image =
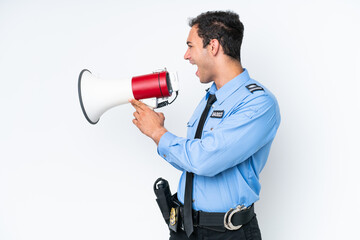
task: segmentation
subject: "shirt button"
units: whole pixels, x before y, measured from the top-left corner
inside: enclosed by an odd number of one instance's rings
[[[213,129],[214,128],[210,128],[211,132]]]
[[[166,154],[163,154],[163,157],[166,158]]]
[[[192,202],[195,202],[195,199],[193,199]]]
[[[214,105],[212,105],[212,108],[214,108]]]

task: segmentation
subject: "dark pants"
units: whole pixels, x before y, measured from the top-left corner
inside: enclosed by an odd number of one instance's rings
[[[251,221],[244,225],[238,230],[233,231],[227,230],[225,232],[221,232],[203,228],[198,227],[194,228],[194,231],[190,238],[187,237],[185,232],[180,229],[176,233],[170,230],[170,236],[169,240],[226,240],[261,240],[261,235],[256,216],[251,220]]]

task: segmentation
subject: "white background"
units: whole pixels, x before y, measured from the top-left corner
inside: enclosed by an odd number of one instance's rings
[[[185,136],[187,122],[207,86],[200,84],[195,74],[196,68],[183,59],[189,29],[187,19],[207,10],[232,10],[238,13],[245,26],[245,34],[242,49],[242,61],[252,77],[271,89],[279,101],[282,117],[282,122],[271,152],[267,165],[261,175],[262,190],[256,210],[264,239],[286,240],[291,239],[360,239],[358,228],[360,209],[359,174],[359,121],[360,56],[359,43],[360,4],[358,0],[296,1],[128,1],[38,1],[0,0],[0,240],[127,239],[168,239],[168,232],[155,201],[152,185],[159,175],[169,180],[173,193],[176,189],[180,173],[158,156],[155,144],[139,132],[131,123],[133,110],[129,104],[117,107],[105,113],[97,125],[89,125],[81,112],[77,92],[77,77],[84,67],[104,78],[123,78],[150,73],[154,70],[165,67],[179,72],[181,92],[175,103],[161,110],[166,114],[166,127],[175,134]]]

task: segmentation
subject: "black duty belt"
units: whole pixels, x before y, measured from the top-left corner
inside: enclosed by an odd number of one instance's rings
[[[239,229],[243,225],[249,222],[255,215],[254,208],[254,204],[253,204],[247,208],[239,206],[234,209],[230,209],[228,212],[224,213],[213,212],[193,211],[193,224],[194,226],[214,228],[221,229],[235,230]],[[183,219],[183,207],[180,207],[180,214]]]

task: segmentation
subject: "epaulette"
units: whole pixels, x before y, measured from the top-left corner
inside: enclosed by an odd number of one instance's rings
[[[253,83],[246,86],[246,88],[252,93],[256,91],[264,91],[264,89],[260,86],[256,85],[258,84]]]

